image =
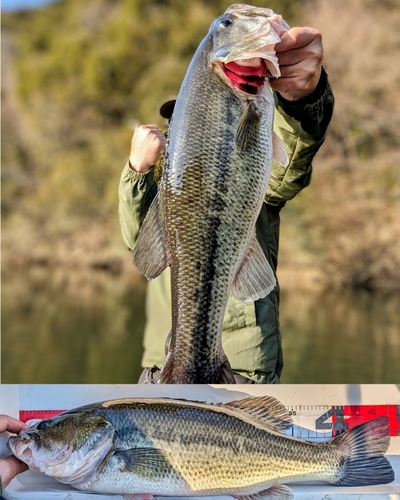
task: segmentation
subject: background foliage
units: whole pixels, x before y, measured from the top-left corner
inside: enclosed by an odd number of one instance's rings
[[[400,40],[397,27],[400,21],[400,2],[396,0],[381,2],[374,0],[334,1],[319,0],[305,3],[298,23],[312,25],[323,33],[325,64],[335,96],[335,111],[324,146],[314,161],[314,177],[310,187],[288,206],[285,215],[291,215],[292,224],[282,224],[291,234],[299,252],[285,246],[285,258],[293,260],[295,254],[310,265],[317,265],[334,284],[373,289],[391,289],[400,287],[400,102],[398,98],[400,87],[400,67],[393,62],[400,56]]]
[[[233,3],[228,0],[63,0],[42,10],[2,15],[2,124],[2,177],[3,261],[9,266],[35,262],[79,266],[106,267],[118,270],[126,263],[132,265],[119,233],[117,188],[121,171],[128,155],[131,136],[136,123],[154,123],[166,127],[157,111],[163,101],[176,95],[191,58],[213,19]],[[281,267],[318,268],[325,278],[336,284],[390,289],[400,287],[400,206],[399,168],[400,156],[400,80],[398,27],[400,18],[400,1],[356,0],[352,2],[321,0],[259,0],[251,3],[272,8],[293,25],[311,25],[322,31],[325,50],[325,64],[336,98],[335,113],[326,142],[315,161],[312,184],[282,211]]]

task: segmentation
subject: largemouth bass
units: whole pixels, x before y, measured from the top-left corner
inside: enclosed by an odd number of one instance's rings
[[[161,371],[160,383],[234,383],[233,373],[222,348],[221,339],[224,315],[230,291],[241,302],[254,301],[268,294],[276,284],[274,274],[256,238],[255,224],[266,193],[273,157],[286,166],[288,162],[285,147],[273,133],[274,101],[266,76],[280,74],[274,47],[280,39],[279,34],[288,29],[286,23],[269,9],[240,5],[234,5],[215,21],[193,57],[176,101],[169,132],[162,177],[159,190],[142,225],[134,252],[134,264],[149,280],[158,276],[167,266],[171,266],[172,308],[172,329],[167,357]]]
[[[282,484],[295,481],[320,480],[344,486],[368,485],[391,482],[395,477],[390,464],[383,455],[390,444],[388,417],[381,417],[363,424],[324,443],[310,443],[281,433],[290,425],[290,419],[284,406],[272,397],[256,397],[216,405],[169,399],[122,399],[93,404],[71,410],[49,420],[45,420],[9,439],[9,446],[13,454],[34,470],[53,477],[78,489],[94,492],[124,495],[124,499],[151,500],[153,495],[170,496],[184,496],[231,495],[240,500],[275,500],[292,498],[292,489]]]

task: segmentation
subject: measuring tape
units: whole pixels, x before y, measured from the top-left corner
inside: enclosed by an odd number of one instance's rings
[[[390,436],[400,436],[400,405],[338,405],[334,406],[299,406],[287,407],[289,413],[292,417],[294,425],[292,429],[290,429],[285,433],[295,437],[320,439],[333,437],[361,424],[381,416],[387,416],[389,420],[389,426]]]
[[[390,436],[400,436],[400,405],[348,405],[344,406],[290,406],[286,408],[293,420],[293,426],[284,433],[291,436],[307,439],[325,440],[333,437],[360,424],[381,416],[387,416],[389,420]],[[20,420],[29,423],[33,421],[48,419],[53,417],[67,410],[20,410]]]

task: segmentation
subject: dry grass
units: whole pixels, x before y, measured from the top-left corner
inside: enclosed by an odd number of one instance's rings
[[[355,0],[351,2],[322,0],[307,2],[301,23],[315,27],[323,34],[325,54],[324,61],[335,96],[335,110],[326,141],[314,162],[314,174],[311,186],[292,202],[288,215],[283,214],[283,225],[296,226],[282,229],[287,236],[297,236],[297,240],[283,238],[282,247],[283,263],[320,267],[330,284],[379,289],[400,289],[400,99],[400,66],[396,63],[400,58],[400,40],[397,33],[400,22],[400,3],[389,5],[378,1]],[[295,215],[296,211],[300,216],[300,223]],[[300,255],[294,253],[293,248],[298,249]]]

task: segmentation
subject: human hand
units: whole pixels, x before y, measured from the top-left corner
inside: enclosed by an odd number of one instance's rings
[[[142,125],[136,129],[131,142],[131,149],[129,159],[131,168],[136,171],[142,173],[146,172],[154,165],[164,152],[167,140],[163,132],[155,125]]]
[[[0,458],[0,470],[1,484],[3,488],[6,488],[13,478],[18,474],[28,469],[27,465],[13,456],[10,456],[5,458]],[[26,424],[12,417],[5,415],[0,415],[0,434],[7,431],[16,434],[28,427]]]
[[[278,79],[269,79],[270,86],[280,94],[284,98],[290,101],[296,101],[312,93],[315,89],[320,79],[323,55],[322,36],[316,29],[307,27],[296,27],[280,34],[281,40],[275,47],[280,67],[281,75]]]

